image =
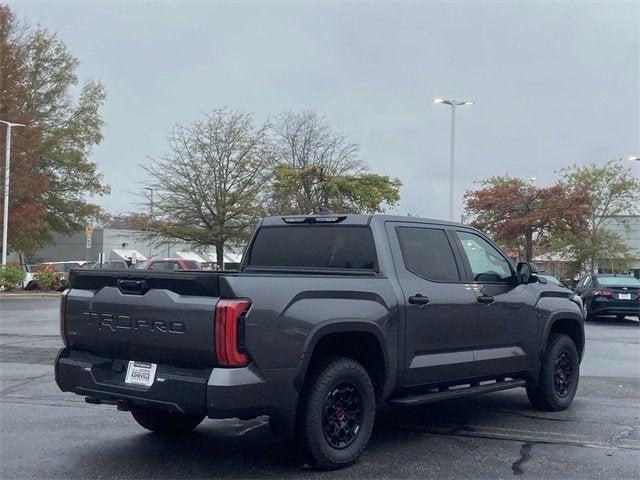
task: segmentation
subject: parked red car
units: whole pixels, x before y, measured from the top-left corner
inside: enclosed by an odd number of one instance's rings
[[[192,260],[187,260],[180,258],[166,258],[162,259],[152,259],[136,264],[135,268],[138,269],[160,271],[188,271],[201,270],[199,263]]]

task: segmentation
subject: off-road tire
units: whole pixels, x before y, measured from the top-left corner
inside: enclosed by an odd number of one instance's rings
[[[194,429],[204,420],[204,416],[188,414],[174,413],[157,410],[140,408],[131,411],[132,415],[139,425],[151,431],[162,434],[180,434],[188,432]]]
[[[578,350],[572,339],[565,334],[553,333],[549,339],[539,374],[537,385],[526,386],[527,395],[532,405],[539,410],[550,411],[564,410],[570,406],[577,390],[579,379],[579,370],[580,364]],[[557,391],[563,387],[557,387],[556,365],[562,355],[565,355],[562,360],[567,360],[572,369],[571,379],[568,385],[566,394],[563,396]]]
[[[364,367],[355,360],[344,357],[326,357],[313,366],[303,389],[298,411],[298,420],[296,424],[296,436],[293,442],[296,448],[302,451],[307,461],[318,468],[329,470],[345,467],[354,463],[367,445],[374,425],[376,406],[374,389],[369,375]],[[327,427],[327,418],[334,419],[326,412],[333,411],[327,407],[333,405],[332,401],[341,396],[345,388],[352,397],[358,396],[358,404],[362,407],[354,410],[361,412],[359,426],[350,443],[338,449],[329,442],[338,440],[328,438]],[[354,412],[346,412],[350,415]]]

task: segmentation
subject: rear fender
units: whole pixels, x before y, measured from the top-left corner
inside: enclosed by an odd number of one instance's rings
[[[383,397],[387,397],[389,393],[394,390],[396,379],[394,373],[396,371],[386,346],[388,341],[385,337],[384,333],[380,327],[375,323],[360,319],[336,319],[329,320],[317,325],[310,333],[304,345],[301,356],[301,364],[294,380],[294,385],[299,392],[302,388],[315,348],[320,340],[331,334],[340,333],[365,333],[372,334],[376,338],[383,356],[384,365],[385,383],[383,390]]]

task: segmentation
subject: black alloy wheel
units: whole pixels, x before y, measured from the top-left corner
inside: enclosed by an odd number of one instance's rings
[[[363,399],[355,386],[351,384],[345,383],[339,386],[329,393],[325,401],[323,418],[322,423],[324,435],[327,442],[335,449],[344,449],[351,445],[355,440],[362,426],[363,410]]]
[[[556,393],[562,398],[566,397],[569,393],[573,378],[573,365],[569,354],[565,351],[558,356],[555,364],[554,381]]]

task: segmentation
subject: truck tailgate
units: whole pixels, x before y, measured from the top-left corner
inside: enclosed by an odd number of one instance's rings
[[[215,306],[219,298],[218,274],[211,272],[165,274],[161,273],[101,272],[87,272],[75,271],[70,277],[71,287],[66,294],[63,330],[69,347],[115,358],[180,364],[215,365],[214,341],[214,318]]]

